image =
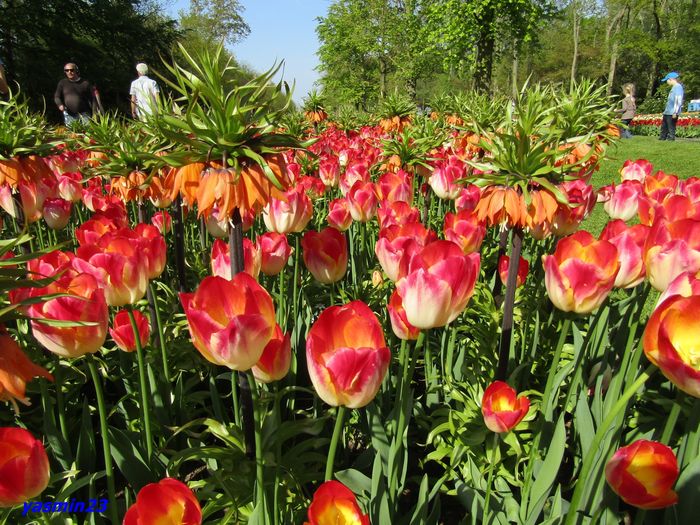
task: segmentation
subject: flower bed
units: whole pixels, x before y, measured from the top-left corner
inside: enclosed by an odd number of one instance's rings
[[[662,120],[662,114],[655,114],[653,115],[639,115],[635,117],[631,123],[631,132],[636,135],[649,136],[658,136],[660,131]],[[676,130],[676,137],[681,138],[700,138],[700,113],[695,113],[681,114],[678,120]]]

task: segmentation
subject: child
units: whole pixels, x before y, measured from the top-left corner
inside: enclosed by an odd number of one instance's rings
[[[622,102],[622,109],[618,110],[621,114],[621,121],[625,126],[621,131],[621,138],[632,138],[632,135],[629,129],[630,124],[634,117],[636,112],[636,101],[634,95],[634,84],[628,83],[623,86],[623,93],[625,96]]]

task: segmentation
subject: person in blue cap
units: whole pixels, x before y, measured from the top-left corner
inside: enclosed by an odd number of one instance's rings
[[[676,125],[678,117],[682,109],[684,94],[684,90],[682,85],[679,80],[679,73],[675,72],[670,72],[661,80],[671,86],[671,90],[662,116],[662,123],[659,140],[665,140],[674,141],[675,137]]]

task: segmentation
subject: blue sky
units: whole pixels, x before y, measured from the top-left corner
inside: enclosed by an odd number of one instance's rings
[[[242,0],[241,3],[245,8],[243,16],[251,29],[249,36],[231,49],[238,60],[261,72],[270,68],[275,61],[284,59],[285,63],[284,77],[290,85],[296,80],[293,98],[299,103],[312,88],[319,75],[314,69],[318,64],[316,53],[318,42],[315,30],[317,17],[325,15],[332,0]],[[168,12],[176,18],[178,12],[189,7],[189,0],[165,1]]]

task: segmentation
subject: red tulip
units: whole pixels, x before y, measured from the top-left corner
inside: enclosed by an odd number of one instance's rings
[[[112,326],[109,330],[110,335],[120,349],[126,352],[132,352],[136,350],[136,341],[128,313],[126,310],[121,310],[115,316]],[[150,333],[150,327],[148,319],[138,310],[133,311],[139,335],[139,339],[142,348],[148,344]]]
[[[525,283],[529,270],[529,262],[521,256],[519,260],[516,284],[516,288],[521,286]],[[504,286],[506,285],[508,275],[510,260],[509,256],[503,254],[499,259],[498,264],[498,268],[500,279]]]
[[[272,198],[264,210],[263,215],[264,222],[268,230],[278,233],[282,233],[299,232],[303,231],[311,218],[313,213],[313,206],[310,199],[304,192],[297,189],[286,191],[285,196],[286,200],[280,200]]]
[[[268,383],[282,379],[286,376],[289,371],[291,363],[291,342],[289,334],[284,334],[279,325],[276,325],[274,334],[272,338],[265,348],[259,360],[251,370],[257,381],[264,383]]]
[[[212,244],[211,263],[212,275],[224,278],[230,281],[231,277],[230,247],[228,243],[218,239]],[[257,245],[247,238],[243,238],[243,244],[244,266],[243,272],[247,273],[257,280],[261,267],[261,252]]]
[[[375,185],[371,182],[357,181],[348,192],[347,199],[351,216],[356,221],[363,222],[367,222],[375,216],[377,208],[378,202],[377,196],[375,190]]]
[[[98,351],[106,339],[108,324],[108,311],[104,294],[97,280],[89,274],[81,274],[74,276],[68,274],[40,290],[42,294],[67,293],[72,296],[59,297],[40,303],[30,305],[27,310],[29,316],[33,318],[31,324],[33,333],[38,342],[50,351],[60,356],[73,358]],[[66,326],[53,326],[40,321],[44,319],[54,321],[86,322],[90,325]]]
[[[228,367],[233,370],[246,371],[253,367],[259,360],[266,346],[274,334],[275,324],[275,313],[271,296],[248,274],[243,272],[236,275],[230,281],[221,277],[204,277],[195,293],[181,293],[180,297],[187,319],[194,346],[210,362]]]
[[[43,217],[49,228],[57,230],[63,229],[69,222],[72,208],[71,202],[58,198],[49,198],[44,201],[43,212]]]
[[[335,187],[338,185],[340,168],[338,158],[334,156],[328,156],[321,159],[319,163],[319,176],[324,185],[331,187]]]
[[[137,493],[136,501],[127,511],[124,518],[123,525],[202,525],[202,514],[200,505],[192,491],[184,483],[172,478],[166,478],[156,483],[147,484]]]
[[[420,333],[419,329],[413,326],[408,322],[401,298],[401,297],[396,289],[392,294],[389,302],[387,306],[391,325],[393,332],[399,339],[406,340],[414,340],[418,339]]]
[[[677,460],[672,450],[662,443],[640,439],[631,444],[617,450],[607,463],[605,467],[606,480],[615,493],[619,495],[626,503],[644,509],[659,509],[675,504],[679,498],[672,488],[679,475],[679,470]]]
[[[410,260],[428,244],[436,239],[435,233],[425,228],[421,223],[416,222],[402,225],[396,225],[383,228],[379,233],[379,238],[375,246],[375,253],[382,268],[390,279],[395,282],[404,276],[408,270]]]
[[[314,494],[313,499],[308,509],[308,521],[303,525],[371,525],[368,516],[363,514],[357,503],[355,496],[346,486],[335,480],[323,482]]]
[[[269,232],[257,237],[256,242],[257,248],[261,255],[261,269],[264,274],[271,276],[279,274],[286,265],[292,250],[288,242],[286,235],[272,232]]]
[[[390,227],[388,226],[420,222],[420,210],[410,206],[407,202],[401,201],[390,202],[386,201],[382,201],[377,211],[377,213],[380,229]]]
[[[165,268],[167,256],[167,249],[165,240],[156,226],[143,224],[138,224],[133,231],[140,237],[142,251],[146,270],[147,279],[154,279],[160,276]]]
[[[28,431],[21,428],[5,427],[0,429],[0,507],[9,508],[31,499],[42,493],[48,484],[50,472],[49,462],[43,445],[40,440],[35,439]]]
[[[542,259],[545,272],[545,285],[550,299],[557,308],[566,312],[586,314],[596,309],[606,299],[614,284],[620,266],[617,250],[614,245],[606,241],[597,241],[588,231],[580,231],[559,241],[553,255],[544,255]]]
[[[700,296],[684,297],[680,295],[670,297],[658,305],[650,317],[645,330],[642,342],[644,351],[648,359],[660,369],[666,377],[680,389],[693,396],[700,398],[700,360],[698,359],[697,344],[698,329],[700,328]]]
[[[411,175],[403,170],[395,172],[388,172],[381,176],[376,185],[378,193],[381,199],[390,202],[402,202],[411,203],[413,199],[413,187]]]
[[[29,407],[29,401],[26,396],[26,383],[35,377],[43,377],[53,381],[53,376],[40,366],[33,363],[19,347],[12,337],[0,326],[0,401],[10,401],[18,413],[17,401]]]
[[[306,232],[301,240],[303,260],[305,265],[315,279],[324,284],[330,284],[341,280],[346,273],[348,260],[347,243],[344,234],[332,227],[328,227],[319,232],[311,231]]]
[[[565,182],[560,185],[560,190],[566,194],[568,199],[569,205],[559,205],[552,223],[552,229],[556,236],[565,236],[574,233],[578,228],[580,224],[588,215],[596,204],[597,198],[592,186],[577,178],[577,180]]]
[[[619,170],[623,181],[630,180],[642,182],[647,176],[651,175],[653,168],[652,164],[645,159],[639,159],[635,161],[629,160],[625,161],[622,168]]]
[[[443,229],[446,239],[460,246],[465,254],[471,253],[479,251],[487,230],[484,225],[480,222],[475,214],[469,211],[461,211],[456,214],[448,213],[445,216]]]
[[[455,200],[455,207],[457,212],[464,211],[474,211],[481,197],[481,188],[473,184],[466,184],[466,186],[462,188],[459,195]]]
[[[465,308],[472,294],[479,273],[480,261],[479,253],[465,254],[457,245],[449,241],[435,241],[424,248],[411,259],[407,274],[396,283],[397,289],[401,296],[407,319],[410,324],[420,329],[440,327],[452,322]]]
[[[327,221],[330,226],[333,227],[342,232],[346,231],[352,225],[352,215],[351,217],[348,201],[344,197],[339,199],[336,199],[330,202],[329,207],[329,213],[327,217]]]
[[[345,305],[330,307],[324,310],[308,332],[306,347],[307,364],[312,383],[320,398],[330,405],[357,408],[364,407],[374,399],[386,374],[392,356],[386,345],[381,325],[374,314],[365,303],[357,300]]]
[[[78,271],[93,275],[104,289],[107,304],[111,306],[123,306],[127,304],[133,304],[145,296],[148,280],[146,257],[146,252],[139,236],[134,231],[127,228],[122,229],[105,235],[94,244],[85,246],[80,246],[77,251],[77,258],[72,262]]]
[[[494,432],[501,433],[507,432],[515,428],[527,414],[530,404],[529,399],[524,396],[517,397],[516,391],[503,381],[494,381],[485,391],[482,400],[482,413],[486,425],[488,429]]]
[[[646,240],[644,250],[644,259],[650,284],[659,291],[664,291],[677,276],[685,272],[700,272],[700,221],[686,219],[670,222],[660,218],[655,221]]]

